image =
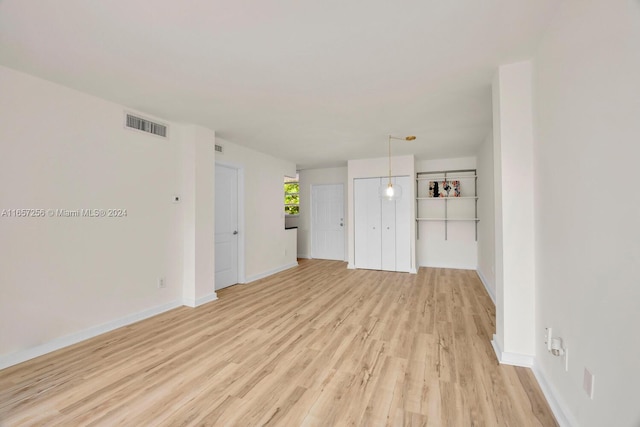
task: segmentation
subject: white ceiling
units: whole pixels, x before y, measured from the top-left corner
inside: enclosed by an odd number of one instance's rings
[[[554,0],[421,0],[417,1],[359,0],[287,1],[207,0],[0,0],[0,64],[5,65],[172,121],[194,123],[214,129],[220,137],[293,162],[304,168],[345,164],[348,159],[386,156],[387,135],[417,135],[417,141],[394,143],[394,154],[414,154],[421,159],[472,155],[491,127],[491,81],[496,65],[530,57],[552,9]]]

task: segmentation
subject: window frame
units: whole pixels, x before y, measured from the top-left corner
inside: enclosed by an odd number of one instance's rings
[[[300,215],[300,190],[299,175],[300,174],[296,173],[296,177],[285,177],[283,185],[284,198],[286,199],[287,196],[297,195],[298,199],[298,203],[284,203],[285,215],[287,217],[296,217]],[[286,192],[285,186],[289,184],[297,184],[298,192]],[[295,206],[298,208],[298,213],[292,214],[286,211],[287,207],[292,207]]]

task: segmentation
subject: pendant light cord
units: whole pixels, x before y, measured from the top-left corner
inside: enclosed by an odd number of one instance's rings
[[[390,187],[391,185],[391,144],[391,136],[389,136],[388,143],[388,152],[389,168],[388,183]]]

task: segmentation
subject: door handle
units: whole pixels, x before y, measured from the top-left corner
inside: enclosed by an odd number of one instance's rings
[[[236,231],[235,229],[233,232],[233,235],[237,235],[238,233],[237,229]]]

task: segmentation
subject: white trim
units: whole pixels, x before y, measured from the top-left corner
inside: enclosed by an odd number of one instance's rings
[[[411,268],[409,272],[411,274],[417,274],[418,270],[415,268]]]
[[[347,268],[348,269],[356,269],[355,265],[351,263],[348,263]]]
[[[488,282],[484,275],[482,273],[480,269],[476,269],[476,272],[481,281],[490,297],[494,304],[495,307],[496,303],[496,299],[494,294],[490,287],[488,286]]]
[[[5,355],[0,357],[0,370],[49,353],[78,343],[97,336],[157,315],[181,306],[181,301],[177,300],[168,303],[122,317],[72,334],[57,338],[40,345]]]
[[[577,427],[579,424],[571,412],[567,409],[567,405],[565,405],[556,389],[548,382],[544,373],[537,362],[535,360],[532,370],[537,381],[560,427]]]
[[[249,283],[272,275],[289,269],[298,266],[297,261],[292,263],[284,265],[280,267],[248,277],[244,283]]]
[[[204,296],[197,299],[185,298],[183,300],[183,305],[186,306],[194,308],[200,306],[209,302],[214,301],[218,299],[217,296],[216,291],[212,293]]]
[[[499,362],[502,364],[531,368],[534,366],[535,357],[530,355],[515,353],[504,352],[501,348],[498,341],[495,333],[491,342]]]
[[[238,181],[238,225],[240,230],[242,231],[246,230],[245,223],[245,178],[244,167],[237,167]],[[245,280],[245,253],[246,243],[245,237],[246,233],[241,232],[238,241],[238,282],[242,284]]]
[[[312,259],[311,256],[307,253],[298,253],[297,256],[297,258],[304,259]]]

